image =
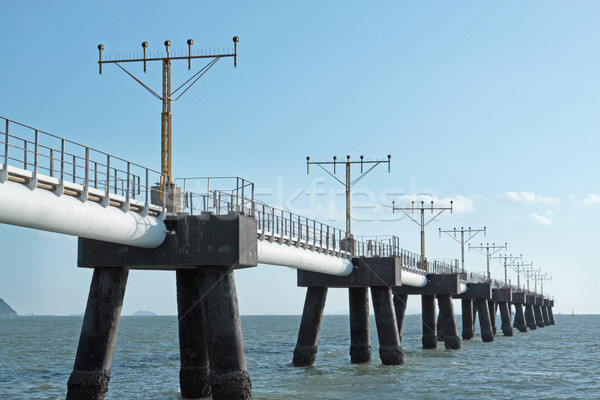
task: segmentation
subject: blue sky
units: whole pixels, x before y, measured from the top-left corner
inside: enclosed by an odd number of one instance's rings
[[[306,175],[305,157],[329,160],[333,155],[377,158],[392,154],[391,174],[379,167],[355,187],[353,232],[357,235],[395,234],[405,249],[419,251],[418,226],[390,213],[391,199],[409,199],[426,192],[443,202],[454,198],[456,209],[428,225],[427,252],[428,258],[459,258],[459,247],[449,238],[438,238],[438,228],[487,226],[487,237],[477,237],[472,243],[508,243],[508,253],[519,254],[553,278],[544,289],[556,297],[556,312],[599,313],[598,303],[590,300],[600,276],[595,249],[600,208],[598,180],[600,54],[595,46],[600,37],[599,2],[588,1],[339,2],[180,2],[166,7],[164,1],[4,2],[0,7],[3,22],[0,26],[0,115],[157,169],[160,165],[160,103],[114,66],[106,66],[101,77],[97,72],[98,43],[104,43],[106,55],[140,52],[142,40],[150,43],[150,51],[162,51],[164,39],[172,40],[172,50],[186,50],[186,40],[193,37],[196,48],[231,47],[234,34],[240,36],[238,68],[228,59],[219,61],[189,93],[173,104],[174,176],[241,176],[254,182],[261,200],[320,218],[337,227],[344,227],[342,187],[315,167]],[[84,310],[92,271],[76,268],[76,238],[0,225],[3,258],[0,267],[0,295],[20,313],[67,314]],[[301,314],[305,289],[296,288],[295,270],[266,266],[235,272],[242,314]],[[143,309],[165,314],[176,314],[174,273],[170,272],[131,272],[123,314]],[[154,63],[143,76],[140,66],[130,68],[158,92],[160,88],[160,65]],[[345,290],[331,290],[326,312],[346,311],[347,297]],[[485,271],[485,257],[473,251],[467,253],[467,269],[477,272]],[[190,77],[184,62],[174,67],[173,85]],[[409,300],[408,312],[419,312],[419,300]],[[492,275],[503,277],[502,266],[493,262]]]

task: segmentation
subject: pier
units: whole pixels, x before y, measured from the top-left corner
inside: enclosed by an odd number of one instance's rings
[[[461,270],[457,259],[453,262],[429,260],[399,247],[397,236],[382,240],[357,240],[347,232],[321,222],[266,205],[254,200],[254,184],[240,177],[215,185],[216,177],[203,193],[190,192],[162,173],[2,117],[0,136],[0,223],[78,236],[78,267],[94,269],[73,370],[67,384],[67,399],[103,399],[109,387],[111,361],[130,270],[167,270],[176,273],[180,355],[180,383],[182,398],[251,399],[251,378],[247,370],[234,274],[234,270],[267,264],[298,269],[297,286],[308,288],[292,362],[295,367],[311,367],[317,360],[319,335],[328,288],[347,288],[350,307],[349,353],[352,364],[372,361],[369,325],[369,302],[374,307],[380,360],[383,365],[403,365],[402,330],[409,296],[418,296],[422,307],[422,347],[426,350],[436,349],[440,340],[446,349],[459,351],[461,343],[456,323],[453,299],[461,299],[463,328],[462,340],[472,340],[477,316],[483,342],[494,341],[496,311],[500,310],[502,334],[512,336],[511,306],[515,306],[514,326],[521,332],[553,325],[553,299]]]

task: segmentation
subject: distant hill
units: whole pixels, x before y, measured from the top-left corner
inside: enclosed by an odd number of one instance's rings
[[[149,311],[138,311],[132,314],[134,316],[154,316],[158,315],[154,313]]]
[[[0,298],[0,316],[16,316],[18,315],[4,300]]]

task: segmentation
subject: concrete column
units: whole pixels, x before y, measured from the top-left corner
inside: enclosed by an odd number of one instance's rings
[[[423,328],[422,344],[424,349],[437,349],[436,317],[435,302],[435,295],[421,295],[422,311],[422,330]]]
[[[462,337],[464,340],[468,340],[472,339],[474,335],[473,322],[473,317],[474,313],[473,306],[473,299],[461,299],[462,313]]]
[[[350,333],[351,341],[350,351],[351,363],[363,363],[371,361],[370,327],[369,322],[369,305],[368,288],[364,287],[350,287],[349,292]]]
[[[550,326],[550,321],[548,311],[548,307],[546,306],[542,306],[542,313],[543,321],[545,326]]]
[[[408,298],[408,294],[393,294],[393,300],[395,312],[398,331],[399,339],[401,343],[402,337],[403,325],[405,314]]]
[[[371,293],[376,323],[379,342],[379,352],[381,361],[383,365],[403,365],[403,351],[400,345],[400,342],[395,314],[392,299],[392,293],[390,288],[386,287],[371,287]]]
[[[73,370],[67,384],[67,400],[77,400],[84,399],[103,400],[106,394],[110,377],[110,368],[125,291],[129,270],[128,268],[112,267],[96,268],[94,270]]]
[[[439,342],[444,342],[444,320],[442,316],[441,309],[439,303],[439,298],[438,301],[438,309],[439,307],[436,326],[437,340]]]
[[[553,313],[553,309],[552,307],[548,307],[549,316],[550,320],[550,324],[552,325],[556,325],[555,324]]]
[[[525,307],[525,318],[527,326],[529,329],[533,330],[537,329],[537,326],[535,317],[532,305],[527,304]]]
[[[200,285],[200,295],[203,299],[205,316],[208,329],[208,342],[210,365],[210,381],[212,396],[214,400],[229,399],[244,400],[251,399],[251,382],[247,370],[234,276],[232,268],[218,267],[203,267],[198,270],[198,281]]]
[[[472,322],[473,330],[473,334],[475,333],[475,329],[477,321],[477,306],[475,300],[476,299],[472,299],[473,303],[473,318]]]
[[[523,308],[522,304],[514,304],[515,308],[515,312],[514,327],[518,329],[520,333],[521,332],[527,332],[527,325],[525,324],[525,320],[523,312]]]
[[[297,367],[313,366],[316,358],[318,341],[328,287],[317,287],[313,286],[307,288],[307,292],[299,332],[296,346],[293,357],[293,365]]]
[[[452,299],[451,295],[447,294],[438,294],[437,296],[443,328],[443,338],[446,349],[460,349],[461,347],[456,325]]]
[[[504,336],[513,336],[513,330],[511,324],[511,315],[509,305],[506,301],[499,301],[498,306],[500,311],[501,319],[501,328]]]
[[[488,305],[488,301],[485,299],[475,299],[475,303],[479,316],[480,327],[482,339],[483,342],[490,342],[494,341]]]
[[[210,396],[211,390],[209,379],[209,357],[206,334],[207,328],[203,310],[198,279],[199,270],[176,270],[176,277],[179,335],[180,357],[180,380],[181,398],[191,398],[196,399]]]
[[[494,336],[497,332],[496,325],[496,310],[497,312],[496,304],[497,303],[492,300],[488,300],[488,305],[490,321],[492,329]]]
[[[541,306],[537,305],[534,305],[533,307],[535,318],[536,323],[539,328],[541,328],[545,327],[541,309]]]

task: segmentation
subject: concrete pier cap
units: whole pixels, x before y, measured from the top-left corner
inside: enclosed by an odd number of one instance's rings
[[[170,233],[159,247],[152,249],[147,249],[83,238],[79,238],[78,255],[78,264],[79,268],[112,267],[127,267],[131,269],[152,270],[166,270],[193,269],[204,266],[232,266],[236,269],[256,266],[258,263],[256,219],[241,214],[213,215],[207,213],[197,216],[181,213],[176,216],[169,217],[164,221]]]

